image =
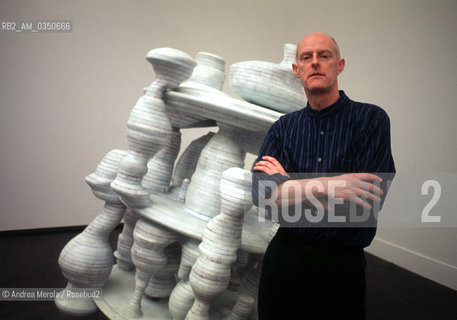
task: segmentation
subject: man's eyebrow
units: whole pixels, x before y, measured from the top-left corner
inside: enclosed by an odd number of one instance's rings
[[[304,51],[300,53],[299,56],[301,57],[307,55],[312,54],[312,51]]]
[[[329,49],[321,49],[323,50],[318,50],[317,53],[319,54],[326,53],[333,54],[333,52]],[[308,51],[304,51],[299,54],[299,57],[302,57],[306,55],[312,54],[315,51],[309,50]]]

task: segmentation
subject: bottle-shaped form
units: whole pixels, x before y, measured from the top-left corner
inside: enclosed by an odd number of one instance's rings
[[[127,136],[129,144],[129,152],[121,161],[118,174],[112,185],[113,189],[119,194],[128,207],[135,208],[143,208],[150,205],[149,191],[141,185],[142,178],[147,172],[147,161],[160,150],[170,144],[173,132],[172,126],[168,118],[163,99],[163,92],[167,89],[177,87],[181,82],[189,77],[196,63],[192,58],[183,52],[169,48],[152,49],[146,57],[153,67],[157,78],[146,91],[145,95],[140,98],[131,112],[127,124]]]
[[[124,219],[124,226],[121,233],[118,238],[117,249],[114,253],[118,267],[122,270],[128,271],[133,270],[134,266],[131,257],[131,250],[133,243],[133,231],[136,224],[139,218],[139,215],[133,211],[129,209],[127,209],[124,214],[123,221]]]
[[[138,318],[142,316],[141,305],[141,301],[146,289],[153,274],[159,274],[167,265],[168,259],[163,250],[169,245],[179,240],[180,235],[144,218],[140,218],[135,227],[134,232],[134,242],[131,253],[133,262],[136,268],[135,281],[135,289],[126,315],[133,318]]]
[[[231,64],[229,80],[230,86],[234,92],[247,101],[277,111],[286,113],[294,111],[304,107],[305,105],[304,91],[300,81],[293,72],[291,64],[296,59],[291,57],[295,55],[295,46],[287,43],[284,47],[284,58],[279,64],[263,61],[247,61]]]
[[[183,82],[182,86],[194,86],[203,89],[213,88],[218,90],[222,90],[226,75],[225,72],[225,60],[217,55],[206,52],[199,52],[196,57],[197,65],[194,70],[191,77],[187,81]]]
[[[296,45],[288,43],[285,43],[283,49],[283,59],[280,63],[280,65],[281,65],[292,70],[292,63],[295,63],[296,61]]]
[[[168,192],[170,188],[175,159],[178,155],[181,143],[181,134],[178,128],[173,128],[170,143],[159,151],[154,157],[149,160],[147,165],[148,169],[147,173],[143,178],[141,185],[152,193],[161,192]]]
[[[220,213],[221,206],[220,191],[221,176],[226,169],[234,167],[244,167],[244,158],[246,153],[239,147],[239,130],[233,127],[219,123],[219,130],[211,139],[203,149],[199,159],[198,163],[187,190],[185,205],[186,212],[202,220],[208,221]]]
[[[63,274],[68,279],[68,284],[62,295],[56,298],[55,303],[62,311],[77,315],[84,315],[95,312],[97,308],[92,298],[82,299],[69,299],[65,297],[77,296],[71,292],[87,288],[101,288],[109,278],[113,263],[113,256],[111,247],[108,242],[108,238],[113,229],[118,225],[125,211],[125,207],[121,202],[118,195],[109,187],[116,174],[120,160],[127,152],[119,150],[113,150],[107,154],[98,166],[96,172],[86,177],[86,181],[90,186],[95,196],[105,201],[104,210],[87,226],[85,230],[74,238],[65,246],[60,254],[58,262]]]
[[[251,180],[249,171],[238,168],[231,168],[224,171],[220,185],[221,201],[221,212],[208,223],[204,231],[199,249],[200,254],[190,273],[189,280],[195,295],[195,301],[191,309],[188,313],[186,319],[193,320],[209,319],[210,309],[211,303],[221,294],[225,291],[228,286],[230,278],[230,269],[237,256],[237,251],[241,245],[241,235],[245,212],[252,206],[251,193]]]
[[[197,65],[194,69],[190,78],[182,83],[179,88],[176,89],[177,91],[191,95],[197,95],[207,98],[211,95],[221,96],[227,95],[221,91],[225,80],[225,59],[211,53],[201,52],[196,56]],[[198,113],[189,113],[177,110],[170,101],[167,101],[167,114],[173,126],[179,128],[206,127],[216,125],[215,121],[207,118],[206,116]]]
[[[167,264],[162,268],[151,275],[148,285],[145,291],[145,295],[153,299],[165,298],[169,296],[176,284],[176,280],[175,275],[179,267],[181,252],[181,246],[178,242],[174,242],[174,243],[164,249],[164,253],[167,259]]]

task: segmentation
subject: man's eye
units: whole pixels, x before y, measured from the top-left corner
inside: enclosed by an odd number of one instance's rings
[[[302,59],[304,61],[306,61],[310,59],[310,56],[303,56]]]

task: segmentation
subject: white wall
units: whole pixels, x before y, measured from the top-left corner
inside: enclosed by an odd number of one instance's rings
[[[9,230],[87,224],[101,211],[102,203],[92,195],[84,180],[108,151],[115,148],[127,149],[125,125],[129,113],[142,91],[154,78],[152,69],[143,57],[151,48],[168,46],[183,50],[193,56],[200,51],[208,51],[224,57],[229,65],[235,62],[254,59],[279,62],[282,57],[282,45],[287,42],[297,43],[303,35],[313,31],[324,31],[336,37],[347,63],[346,69],[340,77],[340,86],[353,99],[377,103],[388,112],[392,121],[393,151],[398,172],[457,172],[456,128],[457,112],[455,98],[457,79],[457,65],[455,61],[457,50],[457,2],[440,0],[364,1],[296,0],[174,1],[168,0],[140,1],[19,1],[0,1],[1,20],[69,19],[73,21],[73,33],[0,33],[0,189],[0,230]],[[416,229],[381,227],[376,240],[368,250],[457,290],[456,228]],[[387,203],[386,210],[397,210]],[[197,131],[183,136],[198,136]],[[233,94],[226,84],[226,92]]]

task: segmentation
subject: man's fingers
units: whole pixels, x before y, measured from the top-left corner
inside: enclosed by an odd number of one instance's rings
[[[274,164],[268,161],[260,161],[255,164],[254,168],[259,167],[266,168],[273,171],[279,171],[281,168],[276,167]]]
[[[358,189],[356,193],[356,196],[359,198],[368,199],[376,202],[380,202],[381,200],[378,196],[368,191],[362,189]]]
[[[368,173],[354,173],[352,175],[361,180],[367,181],[365,180],[371,181],[375,181],[382,182],[382,178],[376,175]]]
[[[368,202],[364,201],[360,198],[356,196],[352,198],[351,201],[362,206],[363,207],[367,209],[372,209],[372,207]]]
[[[268,161],[276,167],[281,169],[284,170],[283,167],[280,162],[276,159],[270,156],[264,156],[261,158]]]
[[[267,161],[260,161],[256,163],[255,166],[267,166],[265,167],[269,166],[271,166],[273,165],[269,162]]]
[[[256,170],[257,170],[270,174],[273,172],[274,172],[274,166],[271,162],[267,161],[260,161],[255,164],[253,169]]]
[[[272,163],[277,166],[281,166],[282,168],[282,166],[276,158],[269,156],[263,156],[262,159],[266,160]]]
[[[364,190],[369,191],[374,194],[377,195],[381,195],[383,194],[383,190],[379,187],[372,183],[365,182],[361,182],[361,184],[360,188]]]
[[[263,156],[262,159],[264,160],[259,161],[254,165],[253,169],[256,170],[261,171],[270,175],[278,173],[288,177],[290,177],[279,162],[274,158],[269,156]]]
[[[255,170],[265,172],[263,173],[271,174],[272,170],[271,171],[268,167],[261,165],[255,165],[253,169]]]

